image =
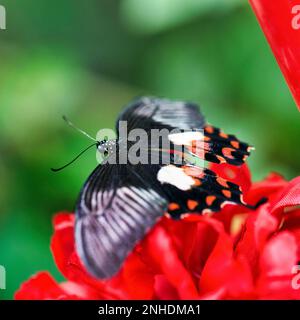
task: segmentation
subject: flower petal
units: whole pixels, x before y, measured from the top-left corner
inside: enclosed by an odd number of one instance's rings
[[[300,292],[293,289],[292,286],[292,279],[293,275],[292,272],[293,268],[297,263],[297,244],[294,237],[290,232],[284,231],[272,238],[265,247],[261,255],[260,262],[260,276],[257,283],[257,292],[262,299],[289,299],[300,298]]]
[[[122,283],[120,283],[124,288],[128,295],[128,299],[149,299],[153,298],[154,292],[154,275],[151,270],[141,259],[139,254],[135,250],[126,260],[123,267],[121,271],[121,277]]]
[[[75,222],[74,214],[59,213],[54,216],[53,222],[54,228],[54,234],[51,240],[51,250],[56,264],[61,273],[67,278],[69,278],[68,266],[70,261],[70,258],[74,252],[74,220]]]
[[[239,256],[244,256],[248,261],[252,269],[254,277],[256,276],[258,271],[257,268],[258,257],[266,242],[272,233],[275,232],[280,222],[273,216],[271,214],[268,209],[269,204],[264,204],[266,205],[261,206],[257,211],[249,215],[239,240],[236,245],[235,253]]]
[[[271,173],[263,180],[262,181],[253,183],[249,191],[245,196],[245,201],[249,203],[255,203],[264,197],[268,198],[268,202],[272,201],[277,195],[288,183],[281,175],[275,173]]]
[[[205,294],[223,289],[228,298],[240,298],[245,297],[253,291],[253,285],[251,271],[244,257],[234,257],[233,252],[233,242],[229,235],[224,232],[221,232],[214,249],[207,261],[202,273],[200,280],[200,290],[201,294]]]
[[[165,300],[179,300],[178,292],[177,292],[176,288],[172,286],[168,280],[166,279],[165,275],[162,275],[160,274],[155,276],[155,294],[154,299]]]
[[[20,288],[15,294],[15,300],[56,300],[75,299],[79,299],[74,292],[72,295],[70,295],[60,287],[60,285],[53,279],[49,273],[45,272],[41,272],[31,277],[28,281],[27,281],[22,284]]]
[[[277,214],[283,210],[284,208],[294,206],[299,206],[300,204],[300,177],[297,177],[288,183],[277,198],[271,203],[271,211],[275,214]]]
[[[218,237],[218,232],[212,223],[218,223],[213,219],[204,216],[198,215],[198,220],[193,220],[185,219],[178,221],[170,219],[165,219],[163,226],[167,231],[169,236],[172,240],[173,243],[180,258],[187,269],[193,277],[198,278],[200,275],[208,257],[213,249]]]
[[[159,223],[148,235],[144,240],[142,244],[144,257],[150,264],[157,274],[163,274],[170,284],[175,287],[181,299],[196,299],[199,297],[191,276],[188,271],[184,266],[177,253],[174,245],[172,242],[171,238],[164,228]]]

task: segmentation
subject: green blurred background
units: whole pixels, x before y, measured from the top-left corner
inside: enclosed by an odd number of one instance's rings
[[[249,161],[254,180],[261,179],[271,171],[278,171],[289,179],[299,174],[300,138],[299,114],[272,54],[247,1],[237,0],[91,0],[87,1],[47,0],[40,1],[28,0],[1,0],[7,11],[7,30],[0,32],[0,263],[7,268],[7,291],[0,290],[0,298],[10,299],[20,283],[39,270],[49,270],[58,280],[62,279],[53,262],[49,248],[49,243],[52,231],[51,218],[55,212],[66,210],[72,211],[79,191],[87,176],[96,165],[94,152],[88,153],[73,166],[58,174],[52,173],[48,168],[62,165],[85,147],[90,142],[65,125],[60,118],[65,113],[79,126],[94,134],[101,128],[113,127],[117,115],[123,105],[138,95],[154,95],[197,101],[210,122],[256,146],[256,151]]]

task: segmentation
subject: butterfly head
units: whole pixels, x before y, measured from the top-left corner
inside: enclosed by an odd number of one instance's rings
[[[116,144],[116,141],[114,140],[110,140],[104,139],[104,140],[97,142],[96,147],[97,145],[97,150],[105,157],[109,156],[110,155],[114,152]]]

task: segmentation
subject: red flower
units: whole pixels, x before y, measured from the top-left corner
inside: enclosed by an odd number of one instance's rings
[[[247,202],[254,203],[262,197],[267,196],[269,200],[254,212],[237,205],[227,205],[221,212],[210,217],[192,215],[178,222],[164,217],[136,247],[127,259],[121,271],[112,279],[104,281],[97,280],[90,276],[82,265],[74,249],[74,215],[63,213],[56,215],[54,219],[54,235],[51,242],[51,248],[56,264],[67,281],[59,284],[46,272],[39,273],[24,283],[15,295],[15,299],[296,299],[300,298],[300,291],[292,288],[293,269],[300,259],[300,206],[300,177],[288,182],[276,174],[272,174],[262,182],[251,184],[249,171],[245,165],[239,168],[227,165],[216,165],[212,168],[220,175],[238,183],[242,186]]]

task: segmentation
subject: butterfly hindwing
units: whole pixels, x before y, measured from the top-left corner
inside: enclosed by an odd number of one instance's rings
[[[98,166],[88,180],[82,191],[76,212],[76,241],[78,253],[89,271],[98,278],[108,278],[115,274],[120,268],[128,254],[131,252],[137,242],[143,238],[146,233],[157,221],[164,213],[167,207],[167,200],[161,196],[155,188],[150,186],[144,182],[130,166],[124,165],[114,165],[104,164]]]
[[[216,163],[228,163],[234,165],[242,165],[250,154],[252,147],[248,144],[239,140],[232,134],[227,134],[218,128],[207,125],[204,128],[204,143],[206,151],[205,160]]]
[[[169,201],[168,212],[175,219],[181,218],[183,214],[190,213],[206,214],[220,211],[225,204],[237,204],[253,209],[254,207],[249,205],[244,202],[241,188],[237,185],[218,176],[211,170],[190,165],[180,166],[169,165],[161,168],[158,174],[158,180],[162,183],[163,191],[167,196]]]

